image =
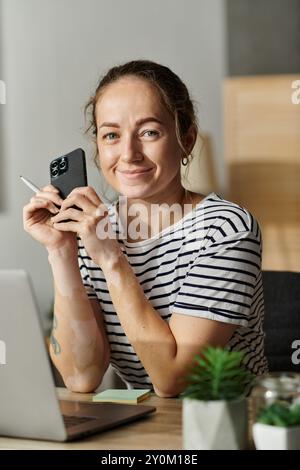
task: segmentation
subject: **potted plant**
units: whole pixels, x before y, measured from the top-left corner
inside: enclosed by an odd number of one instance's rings
[[[184,449],[199,450],[208,450],[227,449],[232,450],[245,449],[247,445],[247,409],[246,390],[253,380],[253,376],[242,363],[244,356],[242,352],[230,351],[222,348],[208,347],[202,351],[201,355],[195,356],[195,364],[187,378],[187,387],[181,395],[183,399],[183,443]]]
[[[294,403],[290,404],[278,401],[263,407],[258,414],[252,430],[254,442],[257,450],[300,450],[300,403]]]

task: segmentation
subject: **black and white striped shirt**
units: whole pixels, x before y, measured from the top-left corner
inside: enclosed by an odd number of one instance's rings
[[[122,250],[134,271],[146,297],[164,320],[168,323],[173,313],[188,315],[234,324],[239,326],[235,331],[227,346],[231,350],[244,351],[244,362],[250,371],[257,375],[267,372],[267,361],[264,354],[264,335],[262,327],[264,307],[261,266],[261,235],[257,222],[247,210],[212,193],[197,204],[195,208],[180,220],[153,237],[134,243],[118,237],[119,229],[115,204],[108,205],[109,216]],[[152,387],[150,379],[124,332],[112,303],[105,279],[101,269],[93,262],[79,240],[78,259],[82,278],[88,297],[98,299],[104,316],[104,321],[111,352],[111,365],[129,388],[145,388]]]

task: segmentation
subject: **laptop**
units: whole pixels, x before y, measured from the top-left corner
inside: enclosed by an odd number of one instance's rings
[[[17,437],[58,441],[67,441],[80,438],[109,429],[145,416],[155,411],[155,407],[143,405],[133,405],[110,403],[89,403],[65,401],[59,401],[57,396],[52,374],[52,370],[33,290],[28,274],[23,270],[0,270],[0,423],[0,435]]]

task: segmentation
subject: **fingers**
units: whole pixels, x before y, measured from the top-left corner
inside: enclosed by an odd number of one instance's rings
[[[37,193],[36,194],[36,195],[31,198],[30,202],[32,202],[36,199],[34,198],[50,200],[51,201],[59,206],[61,206],[63,202],[63,200],[56,192],[52,191],[44,191],[44,190]]]
[[[53,224],[68,219],[70,219],[74,221],[80,221],[82,220],[84,216],[82,211],[79,211],[73,208],[69,208],[69,209],[61,211],[56,215],[53,217],[51,217],[51,220]]]
[[[63,202],[61,206],[61,210],[63,211],[75,205],[79,208],[81,209],[87,214],[91,215],[95,213],[96,208],[94,204],[90,199],[79,193],[75,194],[72,195],[74,196],[68,196]]]
[[[40,190],[42,191],[59,193],[59,188],[58,190],[55,186],[51,185],[48,185],[44,187]]]
[[[87,186],[85,187],[78,187],[73,190],[68,196],[67,199],[76,195],[79,194],[85,197],[91,201],[95,206],[99,206],[103,202],[101,200],[94,189],[95,188],[89,187],[91,186]]]
[[[50,212],[54,214],[58,214],[58,210],[56,207],[51,201],[44,199],[35,198],[33,202],[31,202],[25,206],[24,205],[23,212],[23,218],[24,222],[30,218],[36,210],[41,209],[46,209]]]
[[[71,232],[78,233],[78,222],[73,222],[69,221],[71,222],[61,222],[53,224],[53,227],[58,230],[61,231]]]

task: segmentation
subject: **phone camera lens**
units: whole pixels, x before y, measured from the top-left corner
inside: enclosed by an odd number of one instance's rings
[[[58,174],[59,173],[57,168],[52,168],[51,173],[53,177],[56,177]]]
[[[55,161],[51,163],[51,169],[56,169],[58,167],[58,163],[59,162]]]
[[[62,160],[59,165],[59,167],[62,171],[63,170],[66,168],[67,164],[66,160]]]

